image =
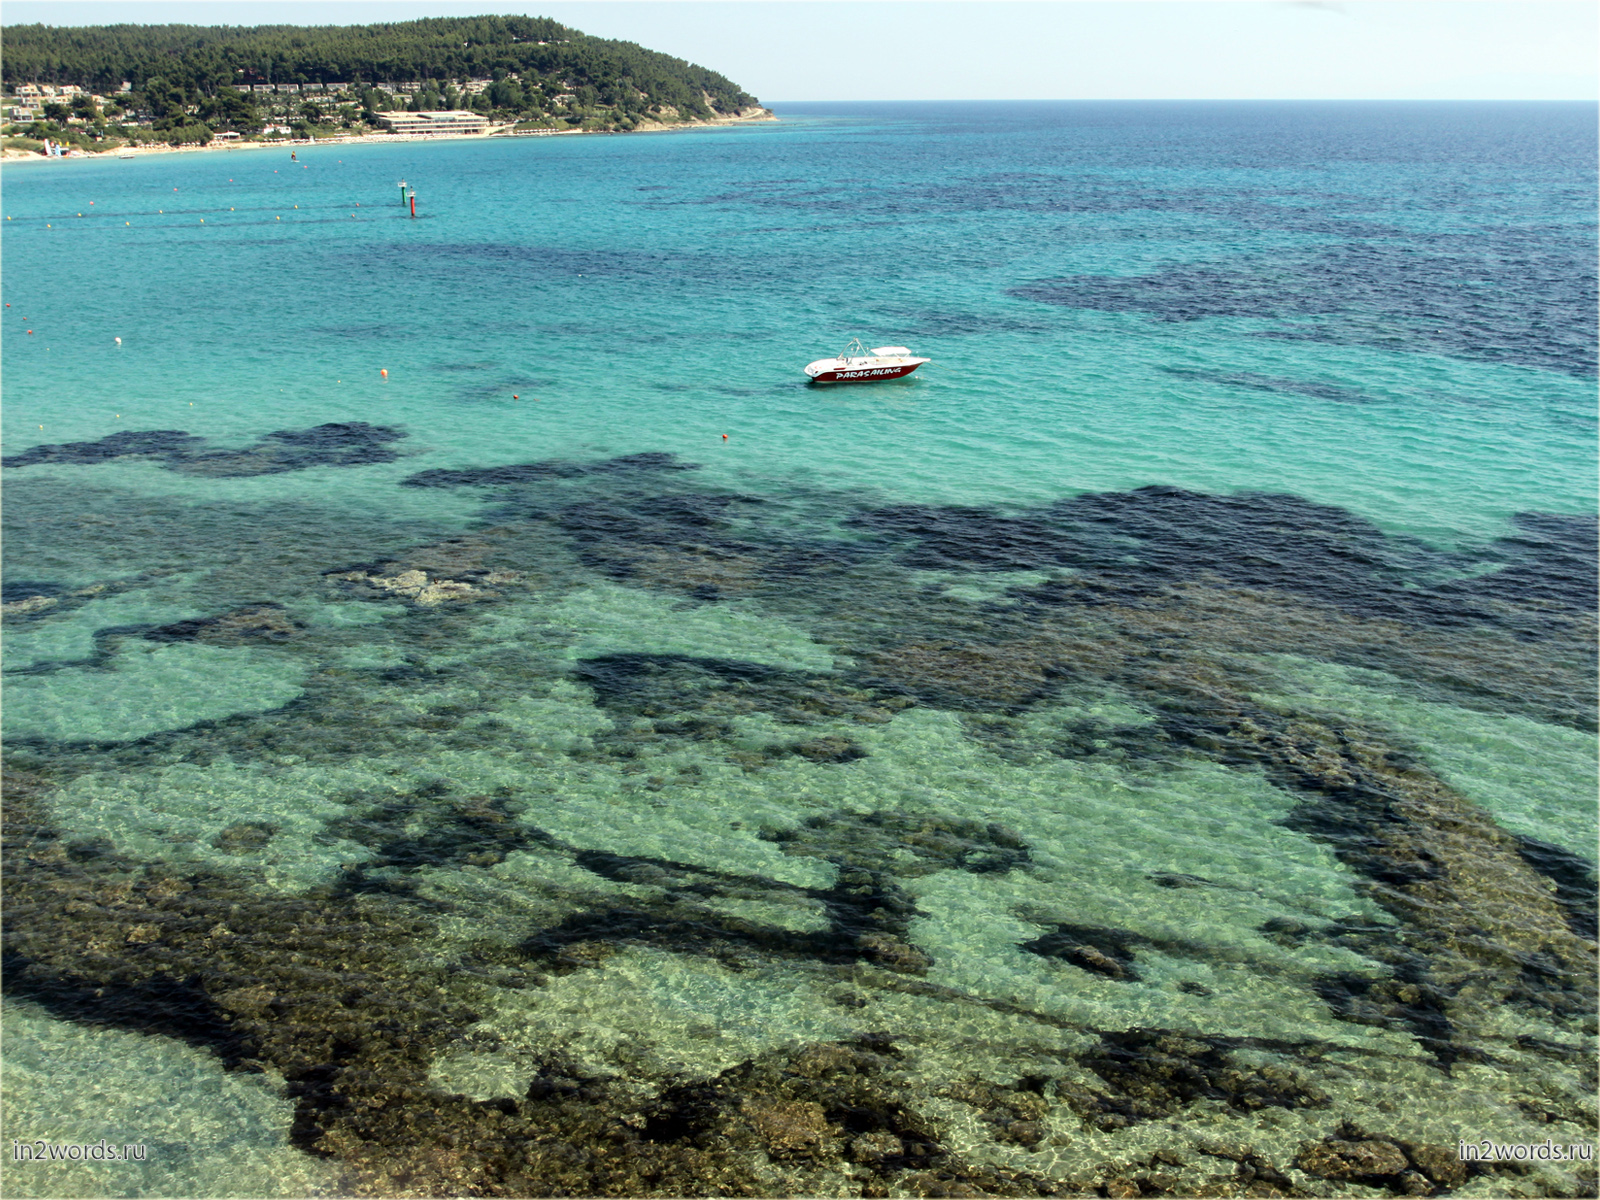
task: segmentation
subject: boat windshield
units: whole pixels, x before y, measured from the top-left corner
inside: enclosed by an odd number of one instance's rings
[[[859,338],[854,338],[850,342],[838,356],[840,361],[847,361],[859,357],[869,357],[869,352],[863,346]]]

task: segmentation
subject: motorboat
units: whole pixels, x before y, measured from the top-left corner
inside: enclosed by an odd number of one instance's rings
[[[904,377],[931,360],[913,356],[908,348],[901,346],[888,346],[865,349],[859,339],[853,339],[837,357],[814,361],[805,367],[805,374],[815,383],[848,383],[871,382]]]

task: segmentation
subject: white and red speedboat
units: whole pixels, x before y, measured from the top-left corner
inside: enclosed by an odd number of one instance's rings
[[[805,373],[815,383],[845,383],[872,382],[903,377],[930,360],[926,358],[914,357],[906,347],[892,346],[864,349],[859,339],[855,339],[835,358],[818,360],[805,367]]]

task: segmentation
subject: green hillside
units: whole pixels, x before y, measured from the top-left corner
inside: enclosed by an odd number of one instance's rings
[[[274,120],[281,101],[246,95],[258,84],[350,84],[339,96],[367,123],[386,108],[470,107],[501,119],[629,129],[644,119],[701,120],[734,113],[758,101],[721,74],[628,42],[591,37],[545,18],[483,16],[355,26],[254,26],[119,25],[90,27],[10,26],[4,32],[3,82],[9,94],[22,84],[74,85],[110,97],[128,81],[135,94],[122,108],[174,124],[180,115],[246,131],[265,104]],[[333,119],[339,103],[320,98],[292,103],[283,117],[318,126]],[[380,84],[418,84],[416,91],[395,95],[374,87]],[[493,80],[492,86],[465,87],[470,80]],[[353,114],[345,111],[342,124],[350,128]]]

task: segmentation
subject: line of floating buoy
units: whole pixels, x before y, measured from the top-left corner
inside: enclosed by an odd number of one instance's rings
[[[388,377],[388,373],[387,369],[381,369],[380,372],[381,377],[386,379]]]

